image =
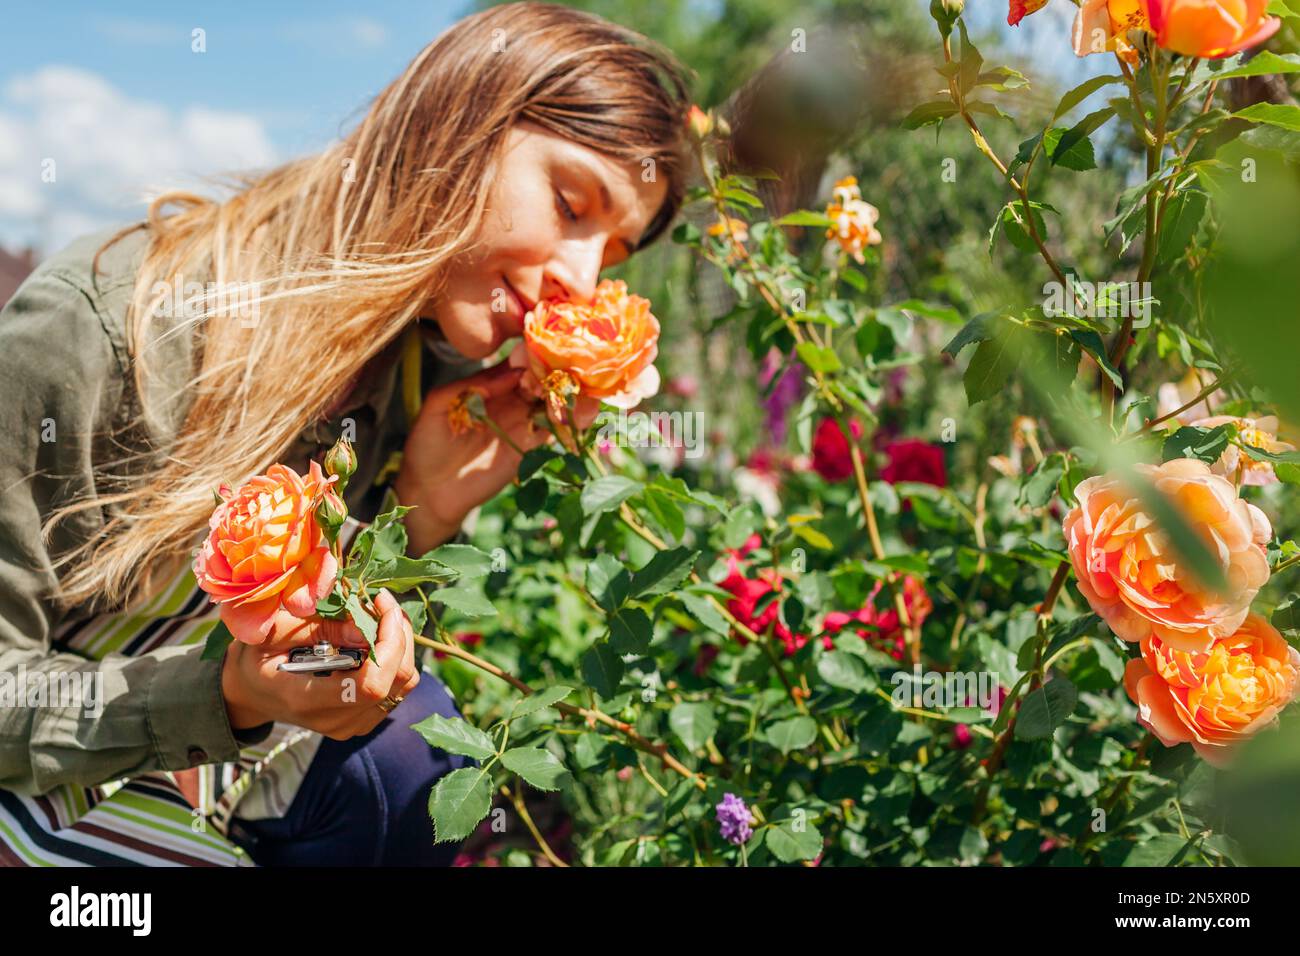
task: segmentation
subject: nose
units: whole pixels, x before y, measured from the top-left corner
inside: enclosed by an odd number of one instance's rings
[[[543,297],[563,299],[585,303],[593,299],[604,257],[604,239],[598,234],[578,240],[567,241],[561,245],[547,265],[542,292]]]

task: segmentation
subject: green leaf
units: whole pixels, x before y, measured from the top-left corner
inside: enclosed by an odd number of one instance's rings
[[[420,585],[430,583],[444,583],[455,579],[459,574],[441,562],[430,558],[415,559],[404,556],[400,556],[373,565],[370,573],[367,577],[367,586],[371,589],[386,588],[395,595],[410,590]]]
[[[1099,90],[1109,85],[1124,82],[1123,76],[1117,75],[1104,75],[1091,78],[1072,89],[1061,98],[1051,118],[1052,122],[1063,116],[1084,100]]]
[[[1110,359],[1107,348],[1097,331],[1074,329],[1069,332],[1071,338],[1090,354],[1117,388],[1123,389],[1123,379],[1121,374]]]
[[[610,644],[615,652],[621,655],[647,653],[653,634],[653,624],[646,612],[639,608],[622,607],[609,616]]]
[[[1264,50],[1254,55],[1251,59],[1241,66],[1213,75],[1213,80],[1220,81],[1234,78],[1293,73],[1300,72],[1300,57],[1295,54],[1277,54]],[[1286,15],[1295,16],[1294,12]]]
[[[423,720],[411,726],[432,746],[453,754],[465,755],[480,761],[488,759],[496,753],[497,749],[491,737],[462,718],[449,719],[438,714],[432,714]]]
[[[765,739],[784,754],[788,754],[792,751],[802,749],[812,744],[816,738],[817,728],[815,721],[809,716],[800,715],[773,723],[766,728]]]
[[[1300,107],[1292,105],[1284,105],[1268,103],[1256,103],[1234,113],[1234,117],[1254,123],[1262,123],[1295,131],[1300,131]]]
[[[1163,209],[1158,242],[1158,261],[1165,262],[1178,260],[1187,251],[1207,210],[1208,196],[1204,191],[1185,189],[1175,193]]]
[[[912,130],[933,124],[940,123],[945,119],[956,114],[957,110],[951,99],[924,103],[912,110],[902,122],[902,128]]]
[[[621,504],[642,488],[640,483],[620,475],[609,475],[595,479],[583,488],[580,499],[583,513],[587,515],[599,514],[617,509]]]
[[[717,723],[712,706],[707,703],[682,702],[674,705],[669,714],[669,726],[688,749],[693,752],[703,747],[716,731]]]
[[[1049,738],[1057,727],[1061,725],[1074,709],[1077,703],[1077,692],[1073,684],[1067,679],[1059,677],[1045,684],[1025,697],[1016,720],[1014,735],[1016,740],[1035,740]]]
[[[511,720],[526,716],[553,705],[562,700],[572,692],[573,688],[562,685],[555,685],[538,691],[516,702],[510,714]]]
[[[567,786],[571,779],[570,773],[560,760],[548,750],[538,747],[517,747],[505,751],[501,757],[501,763],[509,770],[524,779],[531,786],[542,791],[555,791]]]
[[[788,226],[826,228],[830,228],[833,224],[831,219],[822,213],[805,210],[798,210],[775,220],[774,224],[780,226]]]
[[[680,599],[690,615],[708,630],[726,637],[730,632],[730,625],[715,605],[705,597],[690,591],[683,591],[674,596]]]
[[[429,596],[431,603],[439,603],[468,617],[485,617],[498,615],[498,611],[481,590],[464,587],[452,587],[434,590]]]
[[[370,659],[375,661],[375,642],[378,630],[378,622],[362,605],[357,594],[352,592],[346,600],[346,606],[352,620],[368,642]]]
[[[546,444],[526,451],[521,459],[517,474],[518,480],[522,482],[528,481],[533,475],[549,461],[561,457],[559,452]]]
[[[607,612],[612,612],[623,604],[630,595],[632,576],[619,560],[609,553],[602,553],[588,565],[586,579],[587,590]]]
[[[994,322],[998,316],[994,313],[987,312],[978,315],[967,321],[954,337],[943,347],[942,352],[955,358],[963,348],[970,344],[981,342],[992,338],[995,333]]]
[[[1000,394],[1004,388],[1011,373],[1017,365],[1017,357],[1010,345],[1010,335],[1000,335],[980,342],[963,377],[968,404],[973,405]]]
[[[1162,462],[1182,458],[1193,458],[1209,464],[1216,462],[1230,443],[1231,438],[1235,433],[1235,427],[1231,422],[1208,429],[1186,426],[1179,428],[1165,439],[1162,448]]]
[[[429,798],[429,813],[435,828],[435,843],[463,840],[471,834],[491,808],[491,788],[489,775],[478,768],[460,768],[443,777],[434,788]]]
[[[1060,479],[1064,474],[1066,465],[1064,456],[1058,452],[1049,455],[1040,462],[1028,478],[1023,481],[1017,501],[1017,505],[1035,508],[1043,508],[1051,499],[1053,494],[1057,491]]]
[[[584,680],[600,697],[608,699],[615,695],[625,671],[625,666],[620,656],[606,643],[599,643],[586,650],[581,659],[581,672]]]
[[[1188,841],[1179,835],[1162,833],[1154,836],[1134,846],[1123,860],[1122,867],[1166,867],[1179,855]]]
[[[806,341],[798,343],[796,350],[801,360],[814,372],[832,373],[840,370],[844,367],[833,349],[820,347],[811,342]]]
[[[462,578],[473,578],[485,576],[492,571],[492,559],[490,555],[473,546],[462,544],[445,544],[423,555],[423,559],[431,559],[457,572]]]
[[[222,660],[227,648],[234,639],[233,635],[223,621],[219,619],[208,635],[201,656],[201,660]]]
[[[679,547],[674,549],[657,552],[645,566],[633,574],[631,580],[631,597],[642,598],[666,594],[676,589],[689,576],[700,553],[684,547]]]
[[[518,488],[515,495],[515,499],[521,513],[527,517],[533,517],[544,507],[549,493],[549,486],[545,479],[538,478],[527,481]]]
[[[788,819],[775,824],[766,829],[765,845],[779,861],[787,863],[792,863],[815,859],[823,848],[823,836],[812,822],[804,821],[801,826],[796,820]]]
[[[856,654],[841,650],[833,650],[821,656],[817,662],[817,673],[829,685],[859,693],[872,691],[877,685],[876,675],[868,669],[863,659]]]

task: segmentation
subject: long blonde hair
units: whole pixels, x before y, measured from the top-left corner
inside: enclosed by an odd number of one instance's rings
[[[58,522],[81,511],[114,505],[97,534],[55,562],[71,565],[53,597],[65,608],[88,602],[127,606],[153,592],[188,559],[214,505],[213,488],[264,472],[329,405],[360,369],[415,320],[421,307],[444,287],[448,265],[473,247],[509,128],[525,120],[610,156],[635,161],[654,160],[656,174],[668,182],[668,197],[642,242],[655,238],[674,216],[683,192],[681,138],[689,103],[682,72],[670,56],[633,32],[571,8],[528,2],[490,8],[456,23],[426,47],[376,99],[353,133],[323,152],[240,181],[240,189],[223,202],[180,191],[159,195],[147,210],[150,238],[128,307],[128,342],[141,409],[133,428],[145,427],[164,411],[145,400],[150,373],[147,348],[160,312],[156,284],[201,277],[221,288],[253,289],[259,320],[243,323],[227,309],[208,308],[165,333],[194,335],[196,361],[181,397],[190,402],[172,446],[144,452],[151,464],[140,480],[108,475],[97,486],[114,490],[65,505],[52,514],[42,530],[47,542]],[[107,245],[142,227],[143,222],[118,233]]]

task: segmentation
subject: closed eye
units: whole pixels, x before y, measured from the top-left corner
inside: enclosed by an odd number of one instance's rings
[[[577,222],[579,218],[569,203],[558,189],[555,193],[557,205],[563,216],[573,222]]]

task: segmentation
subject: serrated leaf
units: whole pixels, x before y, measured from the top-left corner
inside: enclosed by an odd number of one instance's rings
[[[346,601],[346,607],[353,622],[368,642],[370,659],[375,661],[375,645],[378,629],[378,622],[362,605],[357,594],[353,593],[349,595]]]
[[[510,720],[526,716],[553,705],[562,700],[572,692],[573,688],[562,685],[555,685],[536,692],[516,702],[510,714]]]
[[[435,843],[463,840],[471,834],[491,809],[491,790],[489,774],[477,768],[460,768],[443,777],[434,788],[429,798],[429,813],[435,828]]]
[[[584,680],[602,698],[610,698],[614,696],[622,679],[625,669],[622,659],[608,644],[598,643],[587,650],[581,658],[581,672]]]
[[[464,755],[480,761],[488,759],[495,754],[497,749],[490,736],[461,718],[447,718],[437,714],[433,714],[412,726],[430,745],[452,754]]]
[[[548,750],[538,747],[517,747],[505,751],[500,758],[503,765],[509,770],[524,779],[528,784],[536,789],[547,791],[559,790],[567,785],[571,779],[571,775],[560,760]]]
[[[657,552],[645,566],[632,574],[630,593],[633,598],[651,597],[668,593],[677,588],[689,576],[700,553],[684,547],[680,547]]]
[[[462,578],[473,578],[485,576],[491,572],[493,560],[490,555],[473,546],[462,544],[444,544],[422,556],[422,559],[435,561],[458,573]]]
[[[817,673],[829,685],[859,693],[871,691],[877,684],[875,674],[869,670],[862,658],[855,654],[841,650],[833,650],[822,655],[817,662]]]
[[[646,653],[653,635],[653,624],[646,612],[640,608],[624,607],[609,616],[610,644],[614,651],[621,655]]]
[[[1022,701],[1016,721],[1014,735],[1017,740],[1035,740],[1049,738],[1073,711],[1077,703],[1077,692],[1073,684],[1067,679],[1058,677],[1029,694]]]
[[[641,489],[640,483],[621,475],[609,475],[595,479],[583,488],[580,498],[583,513],[590,516],[617,509],[621,504]]]
[[[435,590],[429,596],[431,603],[439,603],[468,617],[482,617],[495,616],[498,612],[494,605],[488,600],[481,590],[459,586]]]

